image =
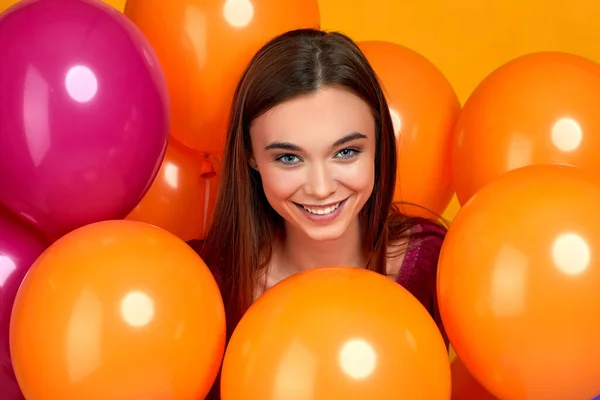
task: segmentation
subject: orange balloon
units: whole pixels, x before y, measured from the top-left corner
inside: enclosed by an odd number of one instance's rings
[[[76,230],[56,241],[35,263],[24,280],[15,300],[10,326],[10,348],[16,377],[26,399],[51,399],[122,400],[134,398],[184,400],[204,398],[215,379],[225,348],[225,313],[219,290],[208,268],[192,249],[174,235],[145,223],[121,220],[96,223]]]
[[[223,152],[230,105],[236,85],[245,67],[260,47],[273,37],[289,30],[307,27],[319,27],[320,18],[317,0],[127,0],[124,12],[142,31],[149,40],[158,56],[166,76],[171,97],[172,121],[177,130],[172,133],[173,137],[189,147],[209,153]]]
[[[442,319],[450,340],[458,356],[477,380],[494,395],[502,400],[543,399],[591,399],[600,392],[600,254],[600,179],[578,168],[564,165],[533,165],[511,171],[484,187],[466,204],[453,221],[445,240],[440,257],[438,276],[438,297]]]
[[[579,56],[563,53],[548,52],[525,55],[500,67],[481,82],[466,102],[456,127],[452,162],[453,180],[458,200],[463,205],[480,189],[495,178],[511,170],[533,164],[554,163],[571,164],[588,170],[596,174],[600,173],[600,114],[597,109],[600,102],[600,65]]]
[[[451,400],[499,400],[488,392],[472,375],[467,369],[459,358],[455,358],[451,363],[452,393]]]
[[[222,400],[287,399],[302,400],[361,399],[448,400],[450,395],[450,368],[446,348],[437,326],[424,307],[403,287],[382,275],[365,269],[346,267],[322,267],[294,275],[268,290],[251,306],[234,331],[225,354],[221,379],[221,396]]]
[[[394,200],[416,204],[422,208],[407,205],[403,206],[403,211],[408,214],[432,217],[428,210],[441,215],[449,204],[454,192],[451,182],[450,167],[453,129],[461,109],[459,100],[452,86],[439,69],[424,57],[414,51],[394,43],[379,41],[359,42],[359,46],[373,67],[384,87],[392,116],[398,147],[398,170]]]
[[[164,229],[186,241],[204,238],[204,229],[210,219],[219,182],[213,164],[207,155],[187,148],[176,142],[171,140],[159,172],[148,192],[126,219],[149,223]]]

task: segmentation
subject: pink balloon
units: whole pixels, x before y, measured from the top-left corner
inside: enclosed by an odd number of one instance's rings
[[[169,105],[166,81],[157,57],[141,31],[123,14],[98,0],[34,0],[18,3],[0,15],[0,202],[54,239],[84,225],[103,220],[124,218],[139,202],[156,176],[165,153],[169,130]]]
[[[13,371],[9,350],[9,330],[11,313],[15,297],[23,279],[33,263],[49,245],[40,233],[16,217],[12,215],[4,207],[0,206],[0,398],[4,400],[19,400],[23,398]]]

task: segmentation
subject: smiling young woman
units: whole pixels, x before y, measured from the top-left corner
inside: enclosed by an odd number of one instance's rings
[[[388,276],[410,291],[431,313],[446,338],[437,310],[436,289],[437,259],[446,228],[436,222],[402,215],[392,203],[396,172],[396,143],[388,106],[375,72],[354,42],[343,34],[304,29],[289,32],[273,39],[256,54],[239,82],[234,98],[224,157],[221,187],[211,225],[203,245],[193,243],[213,273],[220,286],[227,312],[229,336],[254,300],[270,287],[295,273],[320,266],[343,265],[369,269]],[[217,396],[218,381],[211,396]]]

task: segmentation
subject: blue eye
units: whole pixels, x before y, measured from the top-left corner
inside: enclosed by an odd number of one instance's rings
[[[358,149],[346,148],[336,154],[337,157],[345,159],[349,159],[354,157],[360,153],[360,151]]]
[[[282,163],[287,165],[291,165],[295,164],[300,161],[300,158],[292,154],[285,154],[276,158],[276,160],[282,162]]]

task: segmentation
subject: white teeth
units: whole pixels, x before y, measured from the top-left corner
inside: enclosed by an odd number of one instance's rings
[[[326,215],[331,213],[337,209],[340,206],[341,202],[335,205],[325,208],[321,209],[317,209],[309,208],[305,206],[303,206],[305,210],[311,213],[311,214],[320,215]]]

